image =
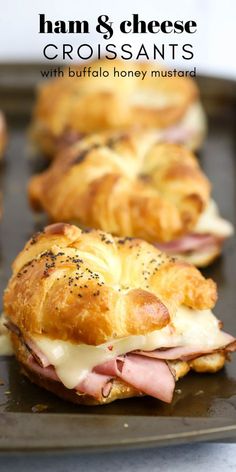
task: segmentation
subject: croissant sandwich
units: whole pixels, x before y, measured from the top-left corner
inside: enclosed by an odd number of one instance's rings
[[[161,131],[163,139],[184,143],[193,150],[200,147],[206,131],[206,119],[199,98],[198,86],[189,77],[156,77],[155,71],[160,69],[156,64],[104,59],[92,62],[89,64],[73,67],[74,77],[69,77],[69,68],[64,70],[62,77],[47,81],[40,86],[32,121],[31,132],[32,139],[41,150],[50,156],[54,157],[56,151],[62,146],[67,146],[85,134],[107,130],[125,130],[131,128],[153,128]],[[127,73],[126,77],[114,77],[114,69]],[[105,70],[109,73],[108,77],[97,77],[98,70]],[[142,81],[142,72],[147,74]],[[135,77],[135,73],[141,76]]]
[[[223,241],[233,233],[233,226],[219,216],[216,204],[210,198],[210,183],[201,170],[196,159],[190,151],[180,145],[158,142],[156,134],[146,131],[142,133],[108,134],[90,135],[60,153],[60,155],[45,172],[32,178],[29,187],[29,196],[32,206],[37,210],[45,210],[53,221],[75,222],[86,227],[94,227],[121,236],[139,237],[158,246],[162,250],[174,255],[179,255],[199,267],[207,265],[220,254]]]
[[[85,404],[104,404],[115,400],[134,396],[149,395],[165,402],[171,402],[176,381],[191,369],[200,372],[214,372],[223,367],[230,351],[235,351],[235,338],[221,330],[222,325],[211,312],[217,298],[215,282],[204,278],[194,266],[161,253],[157,248],[141,240],[128,238],[117,238],[97,230],[86,232],[68,224],[58,223],[47,227],[28,242],[13,264],[13,274],[4,295],[4,304],[7,326],[10,330],[15,353],[24,373],[35,383],[70,401]]]

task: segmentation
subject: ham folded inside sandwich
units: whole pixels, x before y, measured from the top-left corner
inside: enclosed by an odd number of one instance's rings
[[[233,235],[234,231],[233,225],[228,221],[222,218],[219,214],[218,208],[214,200],[210,200],[209,204],[201,215],[195,227],[191,232],[177,239],[164,243],[156,243],[156,246],[162,251],[174,256],[179,257],[199,267],[204,267],[211,261],[218,257],[221,252],[223,244],[229,237]]]
[[[83,232],[73,225],[56,224],[45,228],[43,232],[36,235],[28,242],[13,264],[13,274],[4,295],[6,326],[10,330],[15,354],[25,374],[35,383],[70,401],[86,404],[102,404],[128,397],[147,395],[168,403],[172,401],[176,381],[191,369],[200,372],[215,372],[223,367],[231,352],[236,349],[235,338],[222,330],[222,325],[212,312],[216,299],[216,287],[212,280],[204,278],[195,267],[185,262],[168,257],[153,246],[141,240],[126,238],[117,238],[99,231]]]

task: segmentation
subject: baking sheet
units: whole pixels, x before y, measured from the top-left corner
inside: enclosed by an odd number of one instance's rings
[[[149,397],[118,401],[109,405],[93,407],[74,406],[33,385],[21,375],[14,358],[0,357],[0,451],[19,450],[46,450],[55,449],[66,451],[73,449],[86,450],[123,447],[138,447],[223,438],[236,437],[236,360],[235,355],[233,361],[222,371],[214,375],[201,375],[192,373],[176,384],[176,390],[173,402],[169,406]],[[45,161],[42,157],[30,159],[26,130],[33,101],[33,87],[39,76],[37,66],[26,66],[3,66],[0,81],[0,106],[7,113],[9,129],[9,143],[0,176],[4,195],[4,211],[0,233],[0,289],[2,293],[10,274],[10,264],[28,238],[46,223],[46,217],[33,214],[28,206],[26,194],[27,182],[31,174],[45,167]],[[236,166],[235,128],[236,118],[236,87],[234,83],[205,77],[199,80],[205,105],[209,116],[209,136],[200,156],[201,164],[213,183],[213,194],[223,215],[235,224],[235,188]],[[235,237],[225,244],[224,255],[204,272],[219,284],[219,301],[214,312],[224,323],[225,330],[236,335],[236,299],[235,295],[236,265],[236,254]]]

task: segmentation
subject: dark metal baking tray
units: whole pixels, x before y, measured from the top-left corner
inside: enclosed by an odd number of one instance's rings
[[[61,400],[32,384],[20,374],[14,358],[1,357],[0,362],[0,379],[4,381],[0,388],[0,451],[21,450],[19,451],[50,450],[68,451],[75,449],[80,451],[124,447],[139,447],[217,439],[236,438],[236,358],[222,371],[214,375],[204,375],[190,374],[177,384],[173,404],[167,405],[149,397],[118,401],[110,405],[95,407],[74,406]],[[2,293],[10,274],[10,264],[29,236],[46,222],[45,217],[36,217],[29,208],[26,195],[27,183],[30,175],[46,165],[42,156],[36,159],[29,158],[26,130],[33,101],[35,83],[40,78],[38,65],[2,65],[0,69],[0,108],[4,109],[7,115],[9,128],[9,143],[1,171],[1,183],[4,195],[4,212],[0,230],[0,288]],[[200,156],[201,163],[213,183],[213,193],[224,216],[235,223],[235,190],[236,150],[235,146],[236,100],[236,86],[234,82],[204,77],[199,79],[203,100],[209,116],[209,135]],[[236,265],[236,255],[235,238],[226,243],[223,256],[204,272],[219,284],[219,301],[215,310],[216,315],[223,321],[226,330],[236,335],[236,299],[235,295]]]

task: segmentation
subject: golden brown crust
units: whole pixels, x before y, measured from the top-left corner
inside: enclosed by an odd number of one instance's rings
[[[64,138],[70,140],[73,136],[110,129],[115,130],[129,129],[135,126],[141,128],[146,127],[163,128],[172,125],[182,119],[191,104],[198,100],[198,88],[190,78],[171,77],[159,78],[151,76],[151,71],[157,69],[156,64],[114,60],[101,60],[92,62],[86,66],[95,70],[101,67],[110,71],[110,78],[91,78],[86,77],[74,78],[68,77],[68,69],[65,70],[64,77],[48,81],[39,88],[38,96],[35,108],[31,133],[35,142],[48,154],[54,153]],[[138,70],[147,72],[145,80],[134,78],[114,78],[112,72],[114,67],[120,70]],[[79,72],[83,70],[85,64],[72,68]]]
[[[156,134],[148,132],[143,133],[109,134],[93,135],[79,142],[69,150],[61,154],[48,170],[41,174],[32,178],[29,187],[29,197],[34,209],[45,209],[53,221],[67,221],[101,229],[117,235],[139,237],[151,242],[169,241],[182,236],[194,228],[209,199],[210,183],[201,171],[193,154],[181,146],[164,143],[156,143]]]
[[[185,376],[191,370],[200,373],[215,373],[223,368],[227,359],[227,355],[225,351],[221,349],[221,351],[214,352],[210,354],[200,356],[190,361],[185,361],[177,360],[168,362],[170,366],[175,372],[176,381],[177,380]]]
[[[144,394],[120,379],[114,379],[112,382],[112,387],[110,393],[106,398],[101,396],[99,400],[87,394],[79,395],[73,390],[69,390],[60,382],[52,380],[40,375],[33,370],[32,369],[27,361],[29,354],[16,335],[12,335],[12,341],[17,360],[19,361],[23,372],[32,382],[52,392],[61,398],[74,403],[88,405],[100,405],[110,403],[116,400],[139,396],[143,396]],[[222,351],[202,356],[194,360],[188,362],[179,360],[175,361],[169,361],[170,368],[175,372],[176,381],[177,380],[185,376],[191,370],[203,373],[214,373],[223,368],[226,361],[226,354]]]
[[[190,366],[188,362],[186,361],[178,360],[174,360],[172,361],[168,361],[168,364],[169,366],[175,374],[176,381],[188,374],[188,373],[190,370]]]
[[[97,345],[112,339],[119,338],[139,333],[144,334],[166,326],[178,307],[183,304],[194,309],[205,309],[214,307],[216,299],[216,286],[211,279],[206,280],[195,267],[181,261],[175,261],[144,241],[114,238],[111,235],[94,230],[86,234],[74,226],[58,224],[46,228],[44,232],[38,234],[28,242],[13,264],[13,274],[4,295],[4,309],[7,316],[24,333],[28,335],[43,334],[53,338],[88,344]]]
[[[226,359],[226,355],[224,351],[219,351],[221,352],[216,352],[212,354],[201,356],[193,360],[189,363],[191,369],[199,373],[214,373],[223,368],[225,364]]]

